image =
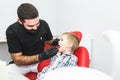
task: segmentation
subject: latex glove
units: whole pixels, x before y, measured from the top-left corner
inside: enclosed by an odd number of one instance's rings
[[[54,39],[54,40],[52,44],[52,46],[57,46],[58,45],[58,41],[61,41],[59,40],[61,39],[58,38]]]
[[[52,57],[57,54],[58,50],[54,45],[53,47],[47,50],[42,52],[42,53],[39,54],[39,61],[47,59]]]

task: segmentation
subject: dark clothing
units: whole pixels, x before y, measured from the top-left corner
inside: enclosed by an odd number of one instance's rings
[[[9,52],[12,53],[22,52],[24,54],[22,55],[26,55],[29,56],[38,54],[44,50],[44,42],[52,39],[53,37],[48,24],[44,20],[40,20],[40,25],[39,25],[37,34],[33,34],[35,35],[29,33],[25,30],[24,26],[18,22],[13,23],[15,24],[10,25],[6,31],[7,40]]]

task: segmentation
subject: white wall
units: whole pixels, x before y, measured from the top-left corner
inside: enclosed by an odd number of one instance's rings
[[[92,36],[93,41],[92,52],[91,67],[94,68],[98,69],[107,73],[110,75],[111,75],[112,57],[113,56],[112,53],[111,46],[106,42],[102,36],[102,32],[109,29],[120,30],[120,7],[120,1],[118,0],[25,0],[15,1],[17,0],[8,1],[5,0],[0,3],[0,9],[3,10],[0,14],[1,20],[0,18],[1,25],[0,30],[4,31],[2,32],[0,32],[0,36],[3,36],[5,31],[6,27],[7,26],[13,22],[16,21],[17,17],[16,18],[16,13],[15,9],[17,8],[18,4],[25,1],[25,2],[29,2],[30,1],[34,3],[36,5],[40,12],[41,18],[45,19],[49,24],[52,31],[54,35],[60,35],[62,32],[74,30],[80,30],[83,34],[83,35],[87,34],[91,34]]]
[[[5,35],[6,28],[11,24],[16,21],[17,21],[17,15],[16,11],[17,13],[17,8],[21,3],[25,2],[29,2],[35,5],[39,12],[41,20],[42,19],[44,19],[48,22],[53,34],[55,34],[56,30],[56,0],[18,0],[20,1],[16,0],[7,1],[9,0],[4,0],[0,2],[0,11],[1,9],[0,14],[0,59],[7,61],[7,63],[9,62],[11,58],[10,57],[7,46],[6,42],[4,40],[6,36]]]
[[[49,24],[51,28],[53,33],[55,33],[56,29],[55,25],[56,27],[56,0],[18,0],[20,1],[16,0],[7,1],[9,0],[4,0],[0,2],[0,11],[1,9],[0,14],[0,38],[5,38],[5,32],[7,27],[12,23],[16,21],[17,21],[18,17],[17,19],[17,15],[16,11],[17,13],[17,8],[21,3],[25,2],[29,2],[35,5],[39,12],[40,16],[40,18],[45,19]]]
[[[58,34],[62,33],[61,32],[73,30],[79,30],[84,34],[91,34],[93,39],[92,53],[91,66],[92,68],[96,68],[109,74],[110,76],[112,72],[112,52],[110,44],[105,41],[102,35],[102,32],[105,30],[112,29],[116,30],[120,30],[120,8],[120,1],[118,0],[59,0],[57,3],[57,26],[59,30]]]

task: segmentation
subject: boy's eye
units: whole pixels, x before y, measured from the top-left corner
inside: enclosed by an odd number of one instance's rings
[[[62,37],[60,40],[61,41],[63,41]]]

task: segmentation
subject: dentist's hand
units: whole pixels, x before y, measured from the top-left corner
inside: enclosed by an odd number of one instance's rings
[[[42,52],[41,54],[40,52],[38,59],[39,57],[39,61],[47,59],[52,57],[57,54],[58,50],[54,45],[53,47],[47,50]]]
[[[52,46],[57,46],[59,41],[61,40],[58,38],[57,38],[53,40]]]

